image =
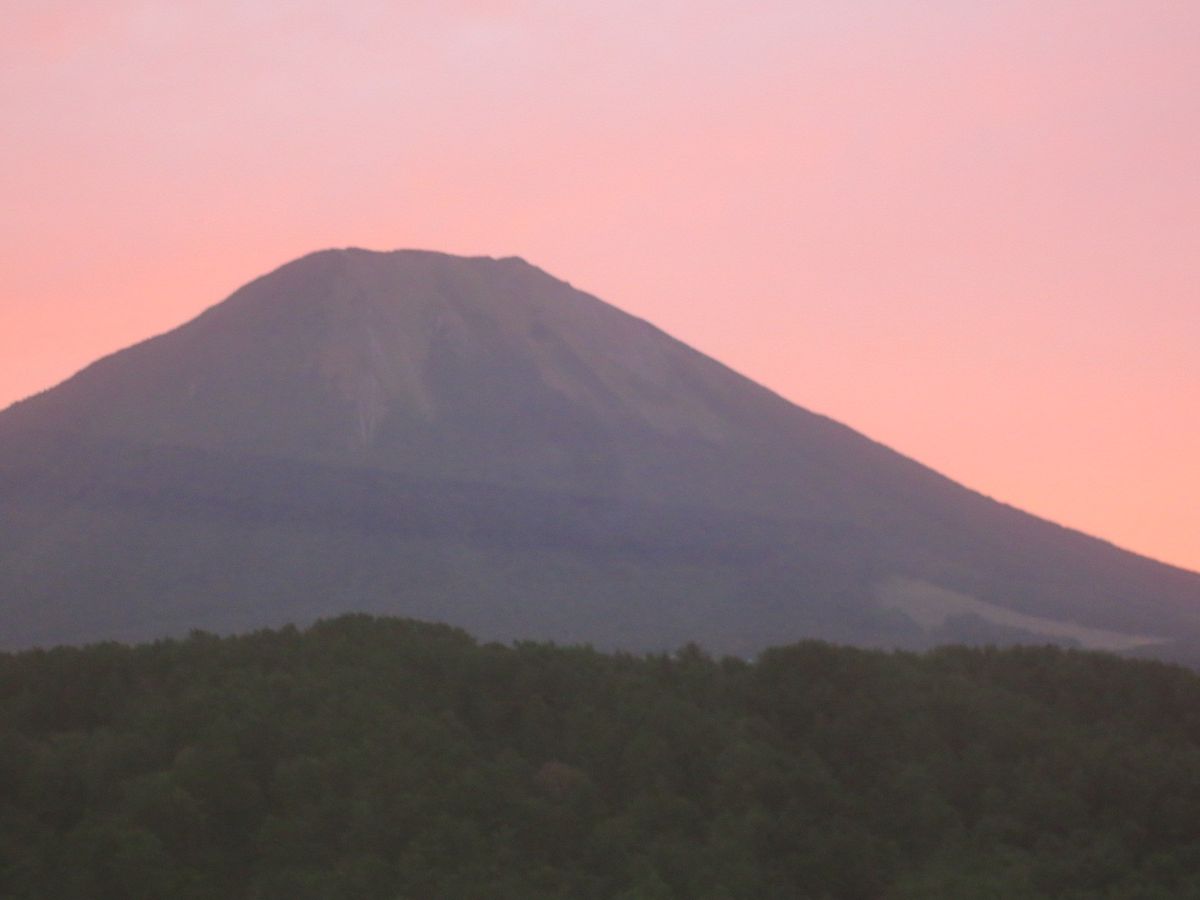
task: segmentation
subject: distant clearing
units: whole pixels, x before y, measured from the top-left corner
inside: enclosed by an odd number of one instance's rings
[[[877,588],[877,597],[884,607],[901,610],[925,630],[930,631],[946,625],[950,619],[961,616],[974,616],[998,625],[1022,630],[1052,640],[1073,640],[1083,648],[1095,650],[1124,651],[1167,642],[1165,638],[1130,634],[1086,627],[1078,624],[1019,613],[921,580],[892,576]]]

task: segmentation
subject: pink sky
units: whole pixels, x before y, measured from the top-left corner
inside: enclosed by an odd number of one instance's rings
[[[2,294],[0,298],[0,406],[55,383],[96,357],[182,322],[254,276],[305,252],[326,246],[419,247],[471,254],[518,255],[661,327],[808,408],[828,414],[986,494],[1158,558],[1200,570],[1200,5],[1193,0],[864,0],[850,4],[793,0],[419,1],[215,0],[192,4],[130,0],[8,0],[0,46]]]

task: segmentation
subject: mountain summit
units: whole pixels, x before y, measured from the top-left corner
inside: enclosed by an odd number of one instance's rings
[[[950,640],[1045,641],[1188,658],[1200,644],[1200,576],[1150,561],[989,500],[825,417],[805,411],[661,332],[519,259],[464,258],[429,252],[346,250],[313,253],[256,280],[186,325],[95,363],[67,382],[0,413],[0,612],[4,645],[158,636],[194,628],[237,630],[359,609],[446,620],[491,638],[550,638],[640,649],[699,641],[717,650],[743,652],[804,636],[913,647]]]
[[[516,258],[463,258],[416,250],[381,253],[351,249],[316,252],[258,279],[185,326],[97,363],[59,387],[10,410],[7,417],[40,429],[88,437],[374,467],[411,474],[558,487],[646,499],[648,494],[694,501],[715,490],[744,502],[745,483],[735,491],[722,486],[731,473],[723,469],[706,482],[679,476],[680,455],[760,445],[801,429],[810,443],[839,454],[856,443],[852,432],[803,411],[644,323]],[[778,500],[776,483],[758,491],[762,504]],[[829,479],[813,478],[810,491]]]

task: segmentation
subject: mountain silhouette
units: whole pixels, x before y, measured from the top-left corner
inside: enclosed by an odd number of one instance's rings
[[[0,643],[6,646],[158,637],[195,628],[231,632],[357,610],[450,621],[487,638],[556,639],[641,650],[697,641],[720,652],[746,653],[802,637],[915,648],[943,642],[1052,642],[1200,660],[1200,575],[1149,560],[986,498],[828,418],[808,412],[641,321],[516,258],[466,258],[428,252],[347,250],[315,252],[262,276],[184,326],[101,360],[67,381],[0,414]]]

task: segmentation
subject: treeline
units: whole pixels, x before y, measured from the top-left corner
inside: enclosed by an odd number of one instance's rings
[[[945,649],[922,655],[862,651],[809,643],[771,650],[754,662],[711,658],[692,646],[670,655],[640,657],[537,644],[483,645],[449,627],[359,616],[223,640],[210,635],[140,646],[102,645],[0,655],[0,896],[14,900],[230,900],[473,900],[667,900],[1120,898],[1200,898],[1200,677],[1182,668],[1057,649]]]

